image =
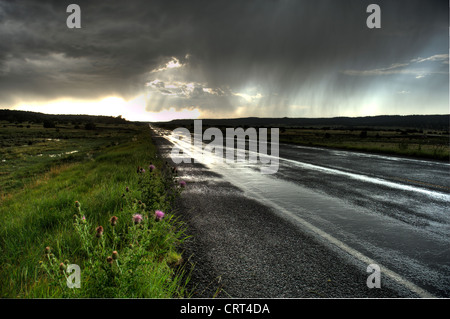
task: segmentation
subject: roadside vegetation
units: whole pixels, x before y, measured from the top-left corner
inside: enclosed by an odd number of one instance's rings
[[[448,131],[440,130],[395,129],[373,129],[361,128],[357,129],[327,128],[284,128],[280,130],[280,142],[302,145],[329,147],[341,149],[383,154],[395,155],[430,159],[448,161],[450,154],[449,136]]]
[[[212,127],[219,128],[225,136],[227,128],[234,128],[241,127],[245,130],[252,127],[258,131],[259,128],[279,128],[279,142],[307,146],[324,147],[354,151],[410,157],[444,161],[449,161],[450,157],[449,115],[424,116],[387,116],[352,118],[311,119],[279,118],[274,119],[266,118],[257,118],[202,120],[202,131]],[[170,130],[180,127],[184,127],[194,132],[193,120],[174,120],[174,121],[155,124],[160,128]],[[270,131],[268,137],[270,141]]]
[[[186,237],[184,224],[175,217],[175,208],[173,203],[186,184],[176,176],[176,170],[162,163],[151,140],[149,127],[130,123],[113,124],[99,123],[87,127],[81,123],[56,123],[55,127],[44,127],[42,123],[28,123],[14,124],[4,121],[0,127],[0,139],[2,146],[0,157],[0,190],[2,195],[0,205],[0,297],[17,298],[138,298],[173,298],[190,297],[187,288],[189,273],[182,258],[182,245]],[[68,288],[66,279],[71,273],[68,265],[78,265],[80,269],[80,288]]]

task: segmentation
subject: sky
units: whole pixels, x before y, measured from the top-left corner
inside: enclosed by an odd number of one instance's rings
[[[163,121],[179,118],[298,117],[320,117],[428,114],[449,114],[449,2],[436,0],[208,0],[163,0],[92,1],[70,0],[24,0],[16,1],[0,0],[0,108],[32,111],[56,114],[82,114],[122,116],[131,121]],[[70,3],[79,4],[81,28],[68,28],[66,21],[73,11],[65,12]],[[374,2],[380,9],[380,28],[369,28],[367,7]]]

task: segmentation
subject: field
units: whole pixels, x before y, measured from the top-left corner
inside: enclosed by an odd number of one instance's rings
[[[67,164],[90,158],[96,153],[114,146],[131,141],[138,132],[136,126],[110,125],[105,124],[101,126],[97,125],[96,130],[88,130],[80,128],[73,128],[78,125],[61,124],[54,128],[43,128],[42,123],[32,123],[16,124],[3,121],[0,124],[0,143],[1,147],[0,156],[1,167],[0,174],[0,188],[2,196],[5,196],[8,192],[22,187],[43,173],[63,164]]]
[[[151,140],[148,126],[133,124],[105,124],[97,123],[91,127],[83,124],[63,123],[50,128],[44,128],[42,123],[12,123],[4,121],[0,126],[0,189],[1,193],[0,216],[0,297],[17,298],[104,297],[145,297],[152,298],[183,297],[189,295],[185,288],[189,279],[182,262],[181,245],[185,238],[183,225],[175,216],[173,202],[182,190],[177,177],[169,167],[158,158],[156,149]],[[81,289],[67,287],[68,265],[79,265],[81,272]],[[137,171],[138,165],[145,170]]]
[[[387,116],[360,118],[303,119],[297,119],[285,118],[281,119],[261,118],[230,119],[214,120],[202,120],[202,131],[212,127],[218,127],[225,137],[226,128],[241,127],[245,130],[249,128],[255,128],[258,132],[258,128],[279,128],[279,142],[308,146],[316,146],[373,153],[430,159],[444,161],[449,161],[450,151],[448,116]],[[170,122],[156,123],[155,125],[164,129],[173,130],[178,127],[187,127],[193,134],[194,128],[192,120],[175,120]],[[268,137],[270,141],[270,131]]]
[[[331,147],[341,149],[360,151],[375,153],[395,155],[448,161],[450,154],[449,138],[448,131],[440,131],[436,130],[424,131],[413,129],[373,129],[369,130],[365,129],[351,129],[309,128],[282,128],[280,131],[280,142],[303,145]]]

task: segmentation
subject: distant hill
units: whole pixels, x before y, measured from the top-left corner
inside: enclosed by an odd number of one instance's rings
[[[408,129],[449,130],[450,122],[450,114],[446,115],[408,115],[402,116],[398,115],[388,116],[354,117],[314,118],[265,118],[253,117],[230,119],[202,119],[203,126],[211,126],[218,127],[222,126],[231,127],[243,127],[247,126],[256,127],[260,126],[265,127],[299,127],[306,128],[310,127],[319,128],[327,127],[332,128],[360,128],[373,129],[377,128],[398,129],[396,128]],[[82,115],[62,115],[47,114],[36,112],[0,109],[0,120],[4,120],[14,123],[21,123],[25,122],[42,123],[47,120],[56,121],[61,124],[70,122],[87,123],[120,124],[129,122],[121,117]],[[192,125],[194,120],[175,120],[167,122],[160,122],[154,123],[158,126],[165,127],[178,127]]]
[[[45,121],[56,121],[61,124],[64,123],[74,122],[85,123],[92,123],[115,124],[128,123],[128,121],[119,116],[120,117],[104,116],[80,115],[61,115],[47,114],[36,112],[0,109],[0,120],[7,121],[14,123],[19,122],[17,123],[29,122],[38,123],[42,123]]]
[[[387,128],[422,129],[445,130],[449,130],[450,122],[450,115],[407,115],[405,116],[396,115],[392,116],[349,117],[319,118],[262,118],[254,117],[231,119],[202,119],[202,126],[220,126],[239,127],[249,126],[253,127],[257,126],[278,127],[316,127],[345,128]],[[184,126],[193,124],[193,120],[174,120],[169,122],[164,122],[154,123],[158,126]]]

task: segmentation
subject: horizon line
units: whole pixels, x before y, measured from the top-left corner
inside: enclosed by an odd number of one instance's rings
[[[444,113],[424,114],[384,114],[378,115],[356,116],[342,116],[320,117],[291,117],[287,116],[275,117],[268,117],[250,116],[240,117],[218,118],[186,118],[174,119],[163,121],[150,121],[146,120],[142,121],[135,121],[126,119],[123,115],[119,115],[115,116],[111,115],[96,115],[73,113],[49,113],[33,111],[8,109],[2,108],[0,111],[4,111],[21,112],[41,114],[47,115],[62,116],[81,116],[100,117],[121,118],[129,122],[139,122],[146,123],[161,122],[182,121],[205,120],[217,120],[252,119],[324,119],[347,118],[355,118],[353,119],[362,118],[389,117],[393,117],[398,116],[402,117],[411,116],[450,116],[450,112],[445,114]]]

